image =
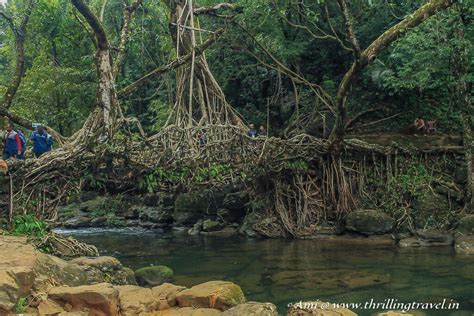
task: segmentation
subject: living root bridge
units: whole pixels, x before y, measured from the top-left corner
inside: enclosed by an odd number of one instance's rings
[[[409,149],[397,145],[381,146],[354,139],[348,139],[343,144],[343,152],[332,154],[328,140],[302,134],[288,139],[260,137],[254,138],[247,136],[247,130],[240,127],[227,125],[210,125],[185,128],[170,125],[154,136],[136,141],[131,141],[138,138],[119,133],[107,144],[95,144],[91,146],[65,146],[43,156],[39,159],[30,159],[23,162],[14,162],[11,167],[15,183],[15,207],[17,212],[35,209],[38,217],[54,221],[57,217],[56,208],[73,194],[93,182],[105,190],[116,192],[145,190],[136,184],[143,183],[145,177],[154,176],[150,190],[186,191],[201,187],[222,187],[231,184],[246,183],[255,194],[255,199],[266,200],[267,223],[261,225],[261,232],[270,236],[281,235],[303,236],[311,232],[317,231],[319,226],[329,223],[334,225],[342,220],[346,214],[356,208],[359,197],[363,190],[367,165],[382,162],[387,170],[397,170],[398,157],[423,157],[445,153],[455,153],[461,149],[456,147],[436,148],[422,151],[415,148]],[[377,177],[388,180],[389,174],[379,172]],[[198,139],[205,134],[205,142]],[[260,194],[265,191],[265,198]]]

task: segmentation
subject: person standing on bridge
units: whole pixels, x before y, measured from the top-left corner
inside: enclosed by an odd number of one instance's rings
[[[11,158],[15,159],[22,154],[22,145],[21,140],[17,132],[13,130],[13,126],[10,124],[8,124],[6,129],[7,133],[5,135],[4,139],[4,143],[3,160],[7,160]]]
[[[33,154],[34,152],[36,158],[38,158],[43,154],[47,152],[51,151],[53,140],[52,136],[48,134],[44,127],[40,126],[32,134],[31,139],[33,142]]]
[[[267,137],[267,131],[263,125],[262,124],[259,128],[258,135],[260,137]]]
[[[18,129],[17,132],[21,142],[22,148],[21,153],[17,158],[20,160],[24,160],[24,154],[26,150],[26,145],[27,141],[26,137],[23,132],[22,129]]]
[[[256,129],[255,128],[254,124],[250,124],[249,127],[248,136],[252,138],[256,138],[258,135],[258,133]]]

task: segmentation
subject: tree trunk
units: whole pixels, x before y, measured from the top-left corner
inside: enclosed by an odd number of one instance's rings
[[[98,140],[102,143],[107,142],[113,135],[117,127],[117,122],[120,115],[120,110],[115,89],[114,78],[108,40],[105,31],[100,22],[87,5],[81,0],[71,0],[72,3],[83,16],[91,27],[94,33],[97,48],[96,57],[97,74],[99,79],[96,104],[96,109],[91,113],[80,131],[74,135],[74,143],[78,143],[94,141]]]
[[[356,47],[357,42],[354,33],[351,29],[350,18],[342,9],[343,15],[346,23],[348,38],[353,47],[355,58],[353,64],[343,78],[338,88],[336,99],[336,107],[337,115],[335,125],[330,136],[330,141],[337,146],[342,142],[345,135],[345,128],[347,112],[346,106],[346,100],[354,81],[365,67],[377,57],[379,53],[385,49],[388,45],[400,37],[410,29],[417,26],[436,13],[449,7],[454,4],[457,0],[432,0],[427,3],[401,21],[397,24],[390,28],[381,35],[359,54]],[[338,0],[340,3],[345,1]]]

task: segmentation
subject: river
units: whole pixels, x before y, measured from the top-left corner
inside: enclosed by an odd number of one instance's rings
[[[341,303],[360,303],[363,307],[354,311],[360,315],[372,315],[375,311],[369,304],[394,302],[402,303],[419,302],[445,302],[446,309],[450,304],[459,303],[459,309],[437,311],[432,309],[424,312],[428,315],[474,316],[474,257],[455,255],[452,248],[431,248],[403,249],[389,245],[317,240],[250,239],[244,238],[191,237],[184,232],[156,233],[138,229],[102,230],[60,230],[59,232],[97,246],[101,254],[115,256],[126,266],[135,269],[151,265],[167,265],[175,271],[175,284],[189,287],[210,280],[230,280],[241,286],[248,300],[276,303],[280,313],[284,314],[289,303],[317,299]]]

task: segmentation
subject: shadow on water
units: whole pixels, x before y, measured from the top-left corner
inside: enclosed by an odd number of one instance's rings
[[[316,240],[284,240],[276,239],[254,240],[243,238],[230,238],[190,237],[184,232],[157,233],[133,230],[101,230],[59,231],[65,234],[74,236],[79,240],[96,245],[102,254],[116,256],[124,265],[135,269],[151,265],[168,265],[175,271],[175,283],[189,287],[202,282],[220,279],[232,281],[240,285],[249,300],[274,302],[281,313],[285,313],[287,303],[318,299],[342,303],[374,301],[379,302],[389,299],[395,299],[399,302],[440,302],[446,298],[448,303],[457,301],[460,305],[459,311],[426,311],[426,315],[474,315],[474,258],[455,255],[451,248],[421,249],[402,249],[385,245],[365,245]],[[358,315],[372,315],[375,311],[357,310]]]

